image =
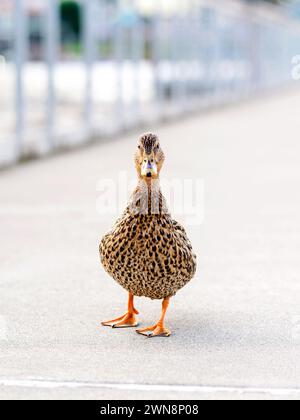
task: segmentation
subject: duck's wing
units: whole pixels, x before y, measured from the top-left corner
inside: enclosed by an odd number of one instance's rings
[[[174,231],[176,237],[176,241],[178,248],[179,248],[187,266],[188,270],[188,271],[191,275],[193,277],[196,271],[197,267],[197,258],[195,253],[194,253],[192,245],[190,240],[187,234],[185,229],[181,224],[174,220],[172,220]]]

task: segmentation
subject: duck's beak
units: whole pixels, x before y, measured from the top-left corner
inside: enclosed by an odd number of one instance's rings
[[[144,177],[149,177],[157,176],[158,172],[156,163],[149,160],[145,161],[142,166],[141,175]]]

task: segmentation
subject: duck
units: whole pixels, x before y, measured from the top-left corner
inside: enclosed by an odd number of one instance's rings
[[[165,325],[165,317],[172,297],[195,277],[197,266],[197,258],[184,227],[172,218],[160,186],[160,175],[165,161],[165,157],[158,135],[151,133],[146,133],[139,137],[138,144],[134,156],[134,162],[138,179],[138,183],[123,214],[117,221],[111,231],[104,236],[99,245],[100,259],[105,270],[115,281],[128,292],[128,304],[126,313],[114,319],[102,322],[103,326],[116,328],[135,328],[139,325],[137,317],[139,313],[134,304],[135,297],[145,297],[154,300],[162,300],[162,309],[160,318],[154,325],[141,329],[136,329],[137,333],[150,338],[160,336],[169,337],[171,332]]]

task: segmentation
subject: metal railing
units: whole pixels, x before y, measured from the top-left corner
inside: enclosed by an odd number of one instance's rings
[[[6,8],[4,19],[11,24],[7,34],[7,47],[0,54],[2,58],[0,62],[0,165],[16,162],[26,157],[42,155],[116,133],[134,126],[143,125],[149,128],[154,121],[169,118],[201,108],[214,106],[245,97],[255,92],[283,85],[291,81],[291,58],[299,52],[300,38],[300,27],[298,22],[286,17],[281,9],[273,6],[250,5],[241,1],[185,0],[179,2],[153,1],[151,11],[145,9],[142,0],[121,1],[97,0],[83,0],[79,2],[81,17],[81,39],[64,44],[60,17],[58,0],[43,0],[37,9],[30,10],[30,1],[14,0],[11,8]],[[32,19],[40,24],[39,41],[30,35]],[[0,30],[0,49],[2,44],[3,32]]]

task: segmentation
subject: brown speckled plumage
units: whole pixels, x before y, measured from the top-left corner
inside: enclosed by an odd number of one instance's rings
[[[140,177],[138,185],[127,208],[112,230],[102,240],[100,244],[100,254],[102,263],[107,272],[125,289],[134,296],[143,296],[153,299],[163,299],[175,295],[177,291],[183,287],[194,277],[196,270],[196,258],[184,228],[171,217],[160,189],[158,176],[155,180]],[[146,134],[140,140],[139,149],[143,148],[147,155],[154,154],[160,168],[164,160],[164,155],[160,148],[157,137],[151,134]],[[141,152],[137,152],[135,159],[137,170],[140,166]]]

